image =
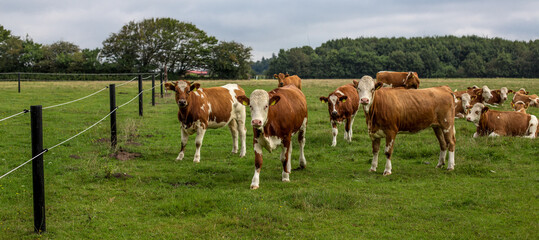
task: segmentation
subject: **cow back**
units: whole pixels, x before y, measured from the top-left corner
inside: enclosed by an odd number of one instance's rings
[[[478,126],[478,131],[480,135],[488,135],[496,130],[502,130],[509,136],[520,136],[524,135],[527,131],[529,122],[531,118],[531,115],[525,113],[512,111],[512,112],[489,110],[481,114]]]
[[[292,85],[277,88],[269,92],[270,99],[276,95],[280,96],[280,99],[278,103],[269,107],[267,123],[264,128],[264,134],[267,136],[274,136],[283,137],[298,131],[307,117],[307,105],[305,96],[298,88]]]

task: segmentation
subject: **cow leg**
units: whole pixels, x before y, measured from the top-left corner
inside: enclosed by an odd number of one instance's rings
[[[351,123],[352,125],[351,118],[349,117],[347,118],[346,119],[345,128],[344,139],[348,141],[349,142],[351,142]]]
[[[196,163],[200,162],[200,151],[202,144],[204,136],[204,135],[206,131],[207,130],[202,127],[199,127],[197,130],[197,135],[195,140],[196,150],[195,154],[194,159],[193,161]]]
[[[262,147],[257,143],[254,144],[255,156],[255,170],[254,174],[250,188],[253,189],[258,189],[259,187],[259,177],[261,169],[262,163],[263,165],[262,151]]]
[[[233,146],[232,153],[237,153],[238,149],[238,125],[235,119],[232,119],[229,123],[229,128],[232,136]]]
[[[331,144],[332,147],[336,146],[337,142],[337,137],[338,133],[337,122],[332,120],[331,122],[332,126],[332,136],[333,134],[332,145]]]
[[[448,165],[447,170],[453,170],[455,165],[455,158],[454,160],[456,141],[456,130],[453,123],[448,128],[443,130],[445,141],[447,144],[449,152],[448,155]]]
[[[281,156],[282,166],[283,164],[282,181],[284,182],[288,182],[290,181],[289,176],[291,169],[291,164],[290,160],[292,149],[292,145],[290,140],[291,136],[288,136],[283,142]]]
[[[372,172],[375,172],[377,168],[378,162],[378,157],[380,146],[381,138],[374,138],[372,141],[372,149],[373,157],[370,170],[368,171]]]
[[[305,168],[306,166],[306,160],[304,154],[305,138],[306,124],[304,124],[300,129],[298,135],[298,140],[300,149],[299,152],[299,165],[301,169]],[[289,158],[290,160],[290,157]]]
[[[349,141],[350,142],[352,141],[353,125],[355,117],[356,114],[355,114],[351,116],[350,121],[348,133]]]
[[[181,129],[181,148],[180,152],[177,157],[176,160],[182,160],[184,158],[184,154],[185,146],[186,146],[188,141],[189,135],[186,130],[185,131],[183,127]]]
[[[237,121],[238,130],[241,143],[241,147],[239,156],[242,157],[244,157],[246,153],[246,134],[247,130],[245,126],[245,118],[246,118],[245,114],[245,110],[243,110],[239,117],[236,121]]]
[[[385,149],[386,161],[385,169],[383,175],[385,176],[390,175],[392,174],[391,170],[392,170],[391,158],[393,150],[393,146],[396,135],[397,134],[391,131],[389,131],[385,133],[386,135],[386,145]]]
[[[448,145],[445,140],[445,137],[443,131],[440,127],[433,127],[433,129],[438,141],[439,141],[440,148],[440,152],[439,159],[438,163],[436,167],[439,168],[445,165],[445,161],[447,153],[447,149]]]

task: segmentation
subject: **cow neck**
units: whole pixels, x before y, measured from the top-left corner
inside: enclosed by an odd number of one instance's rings
[[[489,121],[488,112],[491,110],[488,110],[480,114],[480,117],[478,127],[479,128],[481,129],[481,134],[484,135],[488,135],[488,130],[489,132],[488,125],[488,119]]]
[[[372,129],[372,126],[375,113],[374,114],[375,109],[375,105],[376,103],[375,98],[377,90],[376,89],[373,93],[372,99],[372,103],[370,107],[369,106],[368,116],[367,116],[369,120],[368,127],[368,129]]]
[[[192,108],[194,104],[194,99],[196,96],[191,97],[192,95],[190,94],[187,99],[189,104],[185,107],[181,108],[179,108],[179,113],[181,122],[185,124],[191,124],[192,122],[189,118],[191,114]]]

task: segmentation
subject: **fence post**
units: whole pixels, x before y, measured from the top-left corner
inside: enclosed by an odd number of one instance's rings
[[[138,81],[139,97],[139,116],[143,116],[143,105],[142,82],[142,75],[138,75]]]
[[[163,97],[163,74],[161,71],[160,78],[160,95],[162,99]]]
[[[21,79],[21,74],[19,71],[18,76],[18,93],[20,93],[21,87],[21,81],[20,83]]]
[[[116,115],[116,110],[115,112],[116,106],[115,88],[115,84],[110,84],[109,86],[110,106],[110,112],[112,112],[110,116],[111,124],[111,147],[114,149],[116,147],[117,141],[117,134]]]
[[[41,233],[46,231],[45,212],[44,181],[43,154],[32,160],[33,197],[34,209],[34,229],[36,233]],[[43,152],[43,138],[42,115],[42,105],[36,105],[31,107],[31,128],[32,150],[32,156],[34,157]]]
[[[155,74],[152,74],[152,106],[155,106]]]

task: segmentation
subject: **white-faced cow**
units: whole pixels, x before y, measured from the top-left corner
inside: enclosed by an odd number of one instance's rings
[[[377,83],[369,76],[364,76],[359,81],[358,85],[356,86],[362,107],[364,111],[370,137],[372,141],[373,158],[370,171],[376,171],[378,163],[378,156],[381,138],[386,138],[386,145],[385,149],[386,161],[384,175],[390,175],[392,170],[391,159],[395,138],[398,132],[406,132],[415,133],[428,127],[432,127],[439,142],[440,148],[440,153],[437,167],[441,167],[445,164],[445,160],[448,149],[449,152],[448,170],[453,170],[455,165],[454,160],[456,137],[455,139],[454,116],[455,98],[453,93],[449,87],[445,86],[422,89],[382,88],[381,83]]]
[[[291,76],[288,74],[278,73],[280,74],[274,74],[274,78],[278,80],[278,87],[282,87],[288,85],[293,85],[297,87],[297,88],[301,90],[301,80],[297,75],[293,75]]]
[[[328,110],[332,127],[333,138],[331,146],[336,146],[337,142],[336,138],[338,134],[337,124],[339,124],[346,120],[345,126],[344,139],[351,143],[352,137],[353,130],[352,130],[354,119],[359,108],[359,100],[357,91],[355,87],[357,81],[353,79],[354,83],[341,86],[337,88],[334,92],[330,93],[328,97],[320,96],[320,102],[328,104]]]
[[[492,97],[487,101],[485,102],[488,104],[492,104],[497,105],[502,104],[506,101],[508,97],[507,94],[509,93],[513,93],[513,90],[509,90],[507,87],[503,87],[500,89],[491,91],[491,95]]]
[[[535,138],[537,134],[537,127],[539,123],[536,116],[524,113],[511,111],[508,112],[492,110],[483,104],[477,102],[472,108],[470,112],[466,117],[467,121],[473,122],[476,126],[477,130],[472,137],[485,136],[493,137],[498,136],[522,136],[528,138]]]
[[[300,168],[306,167],[306,162],[304,154],[305,134],[307,123],[307,106],[304,94],[296,87],[292,85],[277,88],[269,92],[262,90],[256,90],[252,92],[249,98],[244,95],[237,96],[238,101],[250,106],[253,130],[254,133],[253,142],[255,154],[255,170],[251,185],[251,189],[255,189],[259,188],[259,178],[261,169],[263,162],[262,152],[263,148],[271,152],[281,144],[282,150],[280,157],[283,166],[282,177],[282,182],[290,182],[289,175],[291,171],[291,159],[292,146],[291,139],[292,135],[297,134],[300,148],[299,159]]]
[[[244,90],[237,84],[229,84],[219,87],[201,88],[199,83],[191,83],[184,80],[165,84],[166,88],[175,91],[175,99],[179,109],[178,114],[178,118],[181,124],[181,151],[175,160],[182,160],[184,156],[184,150],[190,135],[197,133],[195,141],[196,147],[196,151],[194,157],[194,162],[200,162],[200,150],[205,133],[208,128],[219,128],[228,125],[232,134],[233,142],[233,153],[238,153],[238,131],[241,142],[241,148],[239,152],[240,157],[244,156],[246,152],[246,138],[245,117],[246,119],[245,107],[237,101],[236,96],[245,94]]]
[[[399,87],[403,87],[407,89],[413,88],[415,89],[419,88],[420,81],[416,72],[399,72],[385,71],[381,71],[376,74],[376,81],[381,82],[385,85],[389,85],[389,86],[394,88]]]

